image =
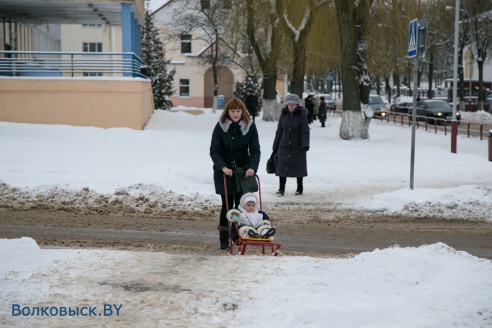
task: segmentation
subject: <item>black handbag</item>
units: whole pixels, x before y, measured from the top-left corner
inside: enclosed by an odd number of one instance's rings
[[[255,176],[250,176],[246,177],[246,172],[248,168],[246,167],[237,167],[233,170],[233,174],[235,178],[236,186],[236,193],[238,194],[242,194],[246,192],[254,192],[258,191],[258,187],[257,180]]]
[[[274,174],[276,170],[277,162],[277,156],[278,158],[277,152],[273,151],[271,155],[267,162],[266,166],[266,170],[268,174]]]
[[[232,164],[233,168],[233,175],[235,179],[236,189],[236,194],[242,194],[246,192],[254,192],[258,191],[258,185],[257,181],[256,176],[250,176],[246,177],[246,172],[248,168],[246,167],[237,167],[233,155],[234,153],[230,136],[228,135],[229,142],[233,159]]]

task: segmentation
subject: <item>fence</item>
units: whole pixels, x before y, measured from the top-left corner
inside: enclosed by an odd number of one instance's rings
[[[416,128],[422,128],[426,131],[433,129],[435,133],[442,132],[446,135],[451,132],[451,123],[445,119],[435,118],[429,118],[425,116],[416,115]],[[488,130],[492,128],[492,123],[489,124],[476,122],[467,122],[459,120],[458,134],[465,134],[469,137],[478,137],[482,140],[488,138]],[[412,115],[410,114],[388,112],[387,116],[383,118],[378,117],[375,119],[380,119],[381,121],[392,122],[395,124],[406,125],[411,126],[412,120]]]
[[[105,77],[114,76],[139,78],[147,78],[142,72],[143,61],[136,54],[129,52],[125,53],[89,52],[42,52],[20,51],[0,51],[0,76],[7,76],[54,77],[58,76],[71,77],[80,77],[84,76],[97,77]]]
[[[489,135],[488,131],[492,129],[492,123],[467,122],[462,120],[459,122],[458,135],[466,135],[468,138],[473,137],[479,137],[480,140],[487,139]],[[433,129],[435,133],[442,132],[446,135],[451,132],[451,126],[450,122],[444,119],[435,119],[417,115],[416,120],[416,129],[422,128],[426,131]],[[411,114],[402,113],[386,112],[388,115],[385,117],[374,117],[374,119],[390,123],[391,121],[395,124],[406,125],[410,127],[412,123],[412,118]],[[341,116],[343,111],[338,109],[334,111],[328,111],[328,116],[336,115]]]

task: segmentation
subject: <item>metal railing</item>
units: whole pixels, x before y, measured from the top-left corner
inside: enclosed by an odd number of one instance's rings
[[[458,123],[459,125],[458,130],[458,134],[464,135],[465,133],[468,138],[473,137],[477,137],[481,140],[486,139],[488,134],[488,130],[492,128],[492,124],[464,121],[462,118]],[[442,132],[446,135],[450,132],[451,122],[445,119],[437,118],[431,118],[424,116],[416,115],[416,127],[417,129],[421,127],[426,131],[433,129],[435,133]],[[411,114],[403,113],[388,112],[386,117],[379,118],[381,121],[392,122],[396,124],[411,126]]]
[[[63,77],[120,77],[147,78],[142,72],[143,61],[135,54],[131,52],[122,53],[94,52],[42,52],[20,51],[0,51],[0,76],[7,76],[14,77],[18,76],[33,77],[54,77],[58,76]]]
[[[478,138],[481,140],[487,140],[489,133],[488,131],[492,129],[492,123],[469,122],[462,119],[459,123],[458,131],[458,135],[465,135],[469,138],[473,137]],[[451,125],[450,121],[443,119],[428,118],[428,117],[416,115],[416,129],[422,128],[426,131],[433,129],[434,133],[443,132],[446,136],[450,131]],[[388,112],[388,115],[384,117],[373,117],[373,120],[378,120],[386,122],[410,127],[412,122],[411,115],[406,113]],[[341,116],[343,111],[343,110],[338,109],[334,111],[329,109],[328,116]]]

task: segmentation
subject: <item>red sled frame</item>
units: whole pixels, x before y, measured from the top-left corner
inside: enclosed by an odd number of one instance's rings
[[[281,247],[281,243],[273,243],[271,239],[259,238],[241,238],[239,235],[239,231],[237,223],[231,223],[228,219],[228,228],[230,247],[230,254],[233,255],[234,246],[237,246],[237,253],[242,256],[246,251],[247,246],[255,246],[262,247],[262,255],[265,255],[265,248],[267,247],[271,248],[271,256],[277,256]],[[258,186],[258,191],[260,207],[260,211],[262,209],[261,186],[259,177],[255,174]],[[236,230],[239,238],[235,241],[232,241],[231,231],[231,227]],[[224,190],[226,195],[228,194],[227,187],[226,177],[224,174]],[[230,211],[229,210],[229,205],[227,200],[226,203],[226,212]],[[271,218],[270,220],[273,226],[273,221]]]

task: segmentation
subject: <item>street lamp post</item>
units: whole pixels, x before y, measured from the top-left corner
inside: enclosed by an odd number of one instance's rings
[[[460,0],[456,0],[455,5],[455,18],[454,41],[454,56],[453,79],[453,100],[451,130],[451,152],[456,153],[457,144],[457,140],[458,124],[456,117],[457,109],[457,83],[458,61],[458,48],[459,22]]]

